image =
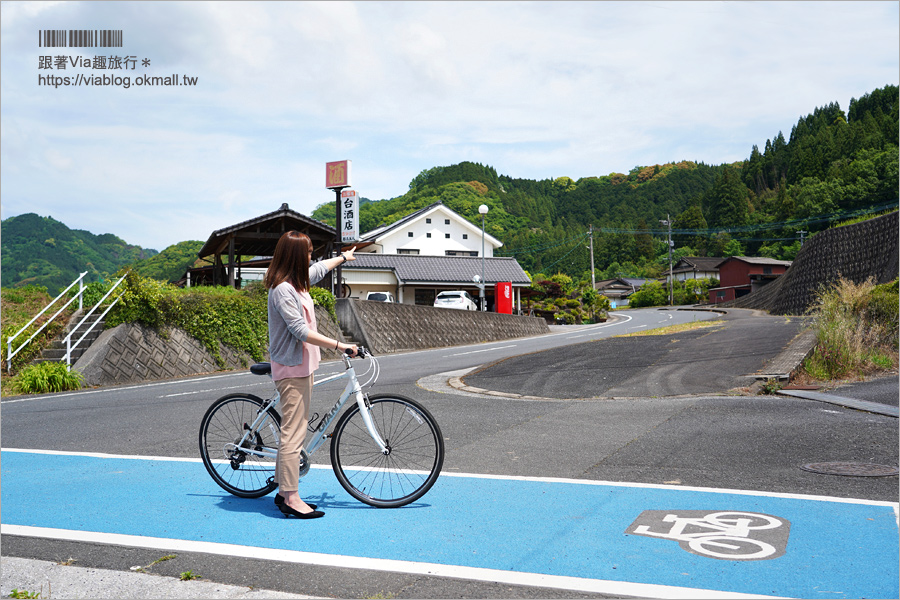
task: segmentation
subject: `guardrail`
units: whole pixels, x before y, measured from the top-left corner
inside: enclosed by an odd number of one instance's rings
[[[103,312],[97,320],[92,323],[89,327],[73,345],[72,342],[72,337],[78,330],[93,314],[118,286],[124,281],[126,276],[123,275],[91,309],[71,331],[65,338],[66,349],[65,360],[68,369],[71,367],[71,360],[72,352],[85,338],[93,329],[106,315],[121,298],[121,293],[114,300]]]
[[[50,323],[70,305],[77,299],[79,303],[79,309],[82,309],[82,303],[84,288],[83,278],[89,272],[84,272],[74,281],[39,313],[15,334],[8,339],[7,344],[8,355],[7,356],[7,371],[11,372],[11,359],[29,343]],[[14,352],[12,349],[12,343],[14,339],[20,335],[39,318],[46,312],[76,284],[79,284],[79,292],[74,296],[65,304],[45,323],[20,346]]]

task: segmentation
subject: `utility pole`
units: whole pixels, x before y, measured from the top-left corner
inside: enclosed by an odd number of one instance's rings
[[[674,299],[674,286],[672,262],[673,244],[671,236],[672,221],[668,213],[666,220],[660,220],[660,223],[668,227],[667,243],[668,245],[669,275],[669,306],[673,305]]]
[[[592,223],[589,227],[590,245],[591,271],[591,275],[592,289],[595,289],[595,271],[594,260],[593,237],[593,228]]]
[[[803,230],[796,232],[798,233],[800,237],[800,241],[801,247],[802,248],[804,241],[804,235],[808,233],[807,231],[801,231]]]

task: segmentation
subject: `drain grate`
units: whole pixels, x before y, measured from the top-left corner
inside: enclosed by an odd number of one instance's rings
[[[874,477],[895,476],[900,474],[900,468],[885,465],[866,463],[838,462],[824,462],[822,463],[812,463],[800,466],[801,470],[822,474],[861,477]]]

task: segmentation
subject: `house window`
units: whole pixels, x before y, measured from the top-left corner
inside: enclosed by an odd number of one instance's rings
[[[468,238],[467,234],[463,234],[462,237],[462,239],[467,240],[465,239],[469,239]]]
[[[763,274],[766,275],[771,275],[772,273],[772,267],[763,267]]]
[[[431,218],[426,218],[426,222],[427,224],[431,224]]]
[[[420,253],[419,249],[399,249],[398,248],[397,253],[403,255],[416,255],[420,254]]]
[[[719,298],[724,299],[726,295],[725,291],[723,290],[719,290],[721,291],[717,291],[717,298]]]
[[[415,237],[414,236],[413,232],[408,232],[408,237],[413,238],[411,237]]]
[[[450,234],[448,233],[446,233],[445,236],[446,239],[450,239]]]
[[[444,225],[448,225],[450,224],[450,220],[449,219],[445,219],[444,223],[446,224]]]
[[[475,251],[460,251],[448,250],[444,252],[446,256],[470,256],[477,257],[479,252]]]
[[[427,238],[431,238],[432,236],[432,234],[431,233],[427,233],[426,236]]]

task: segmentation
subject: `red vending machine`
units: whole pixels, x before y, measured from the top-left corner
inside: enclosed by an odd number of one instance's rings
[[[513,299],[512,298],[512,287],[511,282],[498,282],[495,286],[495,302],[496,312],[499,313],[512,314]]]

